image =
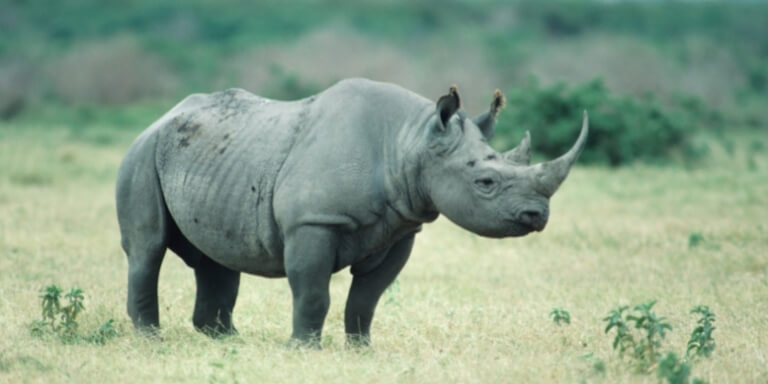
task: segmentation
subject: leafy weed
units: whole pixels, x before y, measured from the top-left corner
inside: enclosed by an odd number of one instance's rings
[[[85,299],[83,290],[77,287],[71,288],[63,297],[66,301],[66,305],[62,304],[62,289],[56,285],[49,285],[44,288],[40,294],[42,318],[33,322],[30,327],[30,331],[33,336],[40,337],[47,335],[54,335],[64,343],[74,343],[82,341],[97,344],[104,344],[109,340],[118,336],[120,332],[112,318],[108,320],[90,334],[86,335],[79,333],[79,327],[78,318],[85,309],[84,303]]]

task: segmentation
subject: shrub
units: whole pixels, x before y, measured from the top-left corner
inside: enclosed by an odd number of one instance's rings
[[[9,120],[20,114],[28,105],[33,92],[30,84],[33,83],[33,70],[17,60],[0,62],[0,120]]]
[[[173,76],[160,60],[142,49],[132,38],[117,38],[103,42],[80,45],[70,50],[66,56],[49,64],[49,70],[54,86],[54,94],[59,100],[72,104],[90,103],[112,105],[133,102],[149,97],[158,97],[171,94],[176,82]]]
[[[513,147],[526,130],[530,130],[534,140],[533,149],[549,158],[560,156],[568,150],[576,138],[583,110],[588,110],[590,121],[590,136],[585,150],[581,157],[583,162],[602,163],[617,166],[639,161],[658,163],[673,159],[694,160],[705,153],[705,148],[696,148],[691,139],[699,131],[702,124],[708,123],[716,126],[719,122],[718,115],[709,112],[698,102],[689,98],[665,105],[650,96],[645,98],[632,98],[613,95],[599,79],[570,88],[562,83],[541,89],[534,79],[523,87],[515,89],[508,93],[508,103],[511,107],[502,112],[493,144],[499,149]]]

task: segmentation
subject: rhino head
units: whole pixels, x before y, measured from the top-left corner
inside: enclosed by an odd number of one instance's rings
[[[438,100],[434,114],[428,119],[426,132],[427,160],[422,164],[423,187],[434,208],[456,224],[479,235],[496,238],[525,235],[533,231],[541,231],[545,228],[549,215],[549,200],[567,176],[571,167],[584,147],[588,133],[588,118],[585,110],[581,131],[574,145],[568,152],[556,159],[530,166],[530,136],[528,132],[517,147],[500,154],[488,145],[488,141],[493,135],[497,113],[503,107],[504,99],[502,93],[496,90],[489,110],[473,119],[467,118],[460,109],[460,97],[455,87],[451,87],[449,93]]]

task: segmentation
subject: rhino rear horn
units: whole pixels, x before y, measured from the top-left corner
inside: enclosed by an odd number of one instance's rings
[[[450,118],[456,113],[460,107],[461,103],[459,94],[455,85],[450,87],[448,94],[443,96],[438,99],[436,107],[439,114],[442,125],[445,126]]]
[[[532,167],[533,175],[537,183],[536,188],[543,194],[547,196],[553,195],[567,176],[571,167],[577,159],[585,146],[588,134],[588,116],[585,109],[583,116],[583,121],[580,133],[576,141],[568,152],[556,159],[543,163],[538,164]]]
[[[526,131],[524,137],[521,141],[519,145],[512,149],[504,153],[504,159],[509,162],[520,165],[530,165],[530,150],[531,148],[530,135],[529,131]]]

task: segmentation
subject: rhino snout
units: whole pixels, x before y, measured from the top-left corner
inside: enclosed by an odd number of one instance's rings
[[[518,217],[518,221],[536,231],[542,231],[545,227],[547,223],[549,214],[547,207],[539,206],[541,207],[530,207],[520,212]]]

